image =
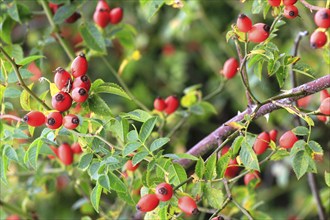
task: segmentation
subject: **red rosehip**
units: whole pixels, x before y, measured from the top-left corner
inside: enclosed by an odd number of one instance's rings
[[[58,149],[58,155],[59,159],[64,163],[62,164],[68,165],[72,164],[73,160],[73,153],[71,148],[69,144],[65,143],[64,143],[60,145]]]
[[[310,38],[310,43],[311,47],[315,49],[323,47],[327,42],[327,36],[324,32],[320,31],[316,31],[318,30],[314,31]]]
[[[121,23],[121,21],[123,17],[123,9],[119,7],[111,9],[110,13],[109,14],[109,20],[111,24],[118,24],[120,21]]]
[[[176,111],[179,106],[179,101],[177,97],[175,96],[170,96],[165,99],[166,108],[163,110],[169,115]]]
[[[96,10],[102,10],[110,12],[110,8],[106,1],[104,0],[99,0],[96,7]]]
[[[60,91],[59,93],[55,94],[52,98],[52,104],[53,108],[61,112],[63,112],[67,110],[71,107],[72,103],[72,99],[70,95],[68,93]]]
[[[128,160],[125,165],[126,169],[133,172],[138,168],[140,164],[139,163],[134,166],[132,162],[132,160]]]
[[[20,220],[20,219],[19,215],[13,214],[8,216],[7,215],[6,220]]]
[[[238,17],[237,22],[236,24],[239,31],[247,33],[245,32],[247,32],[251,30],[252,28],[252,22],[250,18],[244,14],[240,14]]]
[[[79,119],[76,115],[70,114],[69,114],[63,117],[63,126],[68,129],[75,129],[79,124]]]
[[[31,126],[36,127],[43,125],[45,122],[46,117],[45,116],[42,112],[36,111],[31,111],[23,117],[23,121],[27,123],[27,124]]]
[[[72,89],[79,87],[82,87],[85,88],[88,92],[91,86],[91,82],[88,76],[86,75],[84,75],[76,78],[75,78],[72,85]]]
[[[88,91],[86,89],[81,87],[78,87],[72,90],[72,99],[76,102],[81,103],[86,101],[88,97]]]
[[[88,69],[88,63],[84,54],[82,53],[81,53],[74,59],[71,65],[71,72],[74,78],[85,75]]]
[[[262,133],[258,135],[257,139],[255,141],[253,148],[256,154],[259,155],[263,153],[267,150],[269,142],[270,142],[270,138],[268,133],[266,132],[262,132]]]
[[[320,100],[321,102],[325,99],[329,97],[330,97],[330,95],[326,89],[325,89],[321,91],[320,96]]]
[[[161,201],[167,201],[171,199],[173,194],[173,188],[170,184],[166,183],[162,183],[160,184],[156,187],[156,191],[155,191],[157,198]]]
[[[53,3],[49,2],[48,5],[53,15],[54,14],[57,12],[58,8],[59,8],[64,4],[58,4],[60,5]]]
[[[323,121],[321,122],[326,122],[327,120],[327,116],[319,115],[317,115],[318,120]]]
[[[72,143],[71,148],[73,153],[75,154],[79,154],[83,152],[81,147],[79,143],[78,142],[73,144]]]
[[[283,0],[283,4],[286,6],[293,5],[298,1],[296,0]]]
[[[222,149],[221,151],[221,155],[225,155],[230,149],[230,146],[229,145],[225,145]]]
[[[313,96],[306,96],[302,98],[297,100],[297,106],[303,108],[308,106],[312,97]]]
[[[80,13],[76,12],[75,11],[72,15],[65,20],[67,24],[68,23],[72,23],[76,22],[80,17],[81,19],[81,17]]]
[[[286,132],[280,137],[279,142],[280,147],[285,148],[287,149],[292,148],[296,141],[297,142],[299,140],[295,134],[291,131],[292,130]]]
[[[149,212],[153,210],[158,206],[159,202],[159,201],[156,195],[154,194],[147,194],[142,197],[141,197],[136,206],[136,209],[142,212]]]
[[[190,197],[188,196],[184,196],[180,198],[179,198],[178,202],[178,206],[181,210],[182,211],[188,215],[188,216],[193,215],[197,215],[199,212],[198,208],[197,210],[197,206],[196,202]]]
[[[54,146],[49,146],[52,151],[53,151],[56,156],[58,156],[58,148],[57,148]],[[54,159],[56,157],[53,155],[48,155],[49,160],[50,159]]]
[[[321,113],[326,115],[330,115],[330,97],[327,98],[322,101],[319,109]]]
[[[52,112],[47,116],[46,121],[46,126],[51,129],[56,129],[62,126],[62,124],[63,118],[61,113],[59,112]]]
[[[154,101],[154,109],[158,111],[162,111],[166,108],[166,104],[164,99],[160,97],[157,97]]]
[[[296,7],[293,5],[289,5],[285,6],[283,14],[284,16],[285,17],[289,19],[293,19],[298,16],[299,13],[297,7]]]
[[[330,9],[323,8],[325,9],[318,10],[315,15],[314,18],[315,23],[318,27],[325,28],[329,28],[330,26]]]
[[[232,178],[236,176],[239,173],[240,169],[240,168],[237,162],[236,158],[234,159],[230,159],[228,166],[225,171],[224,176],[228,178]]]
[[[269,5],[274,6],[272,7],[276,7],[280,6],[281,2],[281,0],[268,0]]]
[[[256,187],[260,186],[261,182],[260,177],[260,173],[257,171],[253,171],[255,172],[251,172],[245,175],[244,178],[244,184],[246,185],[250,184],[248,183],[254,179],[257,179],[258,183],[257,181]]]
[[[234,58],[229,58],[224,64],[222,71],[221,71],[225,78],[230,79],[232,78],[236,75],[237,71],[238,67],[239,69],[239,62]]]
[[[248,37],[249,41],[256,43],[260,43],[264,41],[268,38],[270,29],[270,26],[267,25],[263,23],[258,23],[254,25],[253,25],[251,30],[248,33]]]
[[[271,140],[276,143],[277,136],[278,132],[276,129],[274,129],[270,131],[269,134],[270,140]]]
[[[54,82],[58,89],[60,90],[65,89],[70,90],[71,84],[72,86],[72,81],[70,73],[68,72],[64,69],[60,67],[58,67],[55,71]]]
[[[99,27],[104,28],[109,24],[109,15],[108,11],[101,9],[100,10],[96,10],[93,15],[93,19],[96,25],[97,24]]]

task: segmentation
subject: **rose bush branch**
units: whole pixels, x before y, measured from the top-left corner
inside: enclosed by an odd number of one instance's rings
[[[311,10],[315,10],[316,11],[324,8],[317,6],[315,6],[309,3],[305,0],[300,0],[300,1],[303,5]]]

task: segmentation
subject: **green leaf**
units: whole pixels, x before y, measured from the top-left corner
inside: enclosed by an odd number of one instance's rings
[[[304,140],[298,140],[298,141],[294,143],[293,147],[291,148],[290,155],[291,157],[296,156],[294,155],[300,151],[305,151],[305,147],[306,143]]]
[[[78,168],[85,171],[89,166],[92,160],[93,156],[93,154],[91,153],[86,153],[88,154],[84,154],[81,158],[78,165]]]
[[[103,174],[104,175],[100,175],[98,179],[98,184],[107,190],[110,191],[110,181],[108,176]]]
[[[0,37],[4,42],[8,44],[12,44],[11,38],[11,34],[14,26],[16,24],[14,20],[9,17],[6,17],[4,21],[0,25],[1,29],[0,33]]]
[[[276,73],[276,78],[280,87],[281,88],[282,88],[288,75],[287,68],[282,66],[281,66],[277,72]]]
[[[221,208],[222,204],[224,199],[222,191],[218,189],[212,187],[209,183],[205,185],[204,190],[204,195],[209,205],[214,208],[217,209]]]
[[[102,187],[98,184],[96,184],[96,185],[93,189],[90,195],[90,200],[92,204],[92,205],[97,213],[99,213],[99,205],[102,191]]]
[[[126,144],[124,149],[123,152],[123,156],[126,156],[131,153],[138,149],[138,148],[142,146],[140,142],[131,142]]]
[[[227,154],[221,156],[218,160],[217,165],[216,163],[217,169],[216,167],[217,175],[219,178],[223,178],[225,171],[228,166],[229,162],[231,158],[231,156],[228,152]]]
[[[134,166],[139,163],[145,158],[146,158],[146,157],[149,153],[146,151],[142,151],[134,155],[133,160],[132,158],[132,162]]]
[[[242,143],[241,150],[239,155],[241,160],[244,165],[246,169],[251,169],[260,171],[260,169],[257,157],[255,153],[252,149],[252,146],[245,141],[243,142]]]
[[[178,185],[179,184],[187,179],[187,175],[185,169],[180,165],[176,163],[171,163],[167,170],[169,174],[169,182],[174,185]],[[182,186],[181,186],[183,190],[185,189],[185,185],[184,185]]]
[[[139,139],[137,131],[134,129],[135,130],[130,130],[132,131],[128,132],[127,136],[127,140],[130,142],[133,142],[138,141],[138,137]]]
[[[232,153],[233,156],[237,155],[241,147],[242,142],[244,141],[244,137],[243,136],[240,136],[236,137],[231,146],[231,148],[232,150],[233,148]]]
[[[29,56],[24,58],[18,62],[16,63],[19,65],[24,66],[34,61],[45,57],[46,56],[38,55],[31,55],[33,56]]]
[[[205,177],[207,180],[211,180],[215,177],[216,171],[216,162],[217,156],[218,155],[214,154],[211,156],[210,157],[206,163],[205,168]]]
[[[163,5],[164,4],[164,0],[152,0],[154,1],[146,0],[140,0],[140,3],[141,5],[146,18],[150,22],[152,18]]]
[[[126,192],[126,186],[119,177],[118,177],[111,172],[110,173],[109,171],[108,176],[110,180],[110,188],[118,192]]]
[[[8,76],[7,82],[10,83],[17,83],[18,81],[18,79],[15,72],[13,71],[9,73]],[[22,79],[27,79],[33,76],[33,75],[29,70],[25,69],[20,69],[20,71]]]
[[[326,171],[325,170],[325,175],[324,173],[325,178],[325,182],[329,188],[330,186],[330,173]]]
[[[165,154],[162,156],[166,157],[171,158],[175,160],[182,159],[187,159],[197,161],[198,159],[198,158],[190,154],[184,153],[178,153],[176,154]]]
[[[138,109],[136,110],[135,110],[125,114],[122,115],[125,116],[126,116],[132,119],[133,120],[144,123],[145,122],[152,117],[148,112]]]
[[[15,88],[9,87],[7,87],[5,91],[4,96],[6,98],[19,98],[21,94],[21,91]]]
[[[7,158],[16,162],[18,162],[18,157],[16,151],[9,145],[5,145],[5,147],[3,153]]]
[[[0,157],[0,169],[1,181],[6,184],[7,184],[7,175],[6,177],[8,166],[8,158],[6,157]]]
[[[299,126],[297,127],[293,129],[292,128],[292,132],[296,135],[300,136],[304,136],[309,134],[309,129],[305,127],[301,126]]]
[[[82,23],[79,30],[85,43],[87,47],[96,51],[106,53],[106,48],[105,41],[98,29],[97,29],[93,23]]]
[[[126,136],[128,132],[129,128],[129,124],[127,119],[122,117],[117,117],[112,125],[112,130],[116,135],[122,142],[126,142]]]
[[[97,93],[108,93],[120,96],[125,98],[131,100],[131,99],[127,93],[118,85],[114,83],[103,83],[94,89],[94,92]]]
[[[195,169],[195,174],[201,179],[202,179],[205,172],[205,167],[204,160],[200,157],[196,164]]]
[[[314,141],[309,141],[308,144],[309,147],[313,152],[314,153],[322,154],[323,156],[323,150],[320,144]]]
[[[164,138],[159,138],[153,141],[150,147],[151,152],[155,151],[156,150],[157,150],[162,147],[170,141],[170,139],[166,137]]]
[[[315,72],[308,64],[304,63],[303,63],[299,61],[300,62],[295,63],[293,66],[293,71],[297,72],[298,73],[302,74],[314,79],[316,74]]]
[[[278,150],[272,155],[270,159],[274,161],[281,160],[290,155],[290,153],[285,149],[280,149]]]
[[[127,192],[117,192],[118,195],[120,199],[123,199],[121,200],[125,201],[126,204],[131,206],[135,206],[136,204],[132,198],[129,192],[125,191]]]
[[[22,109],[26,111],[30,111],[31,110],[30,103],[30,94],[25,90],[23,90],[20,97],[20,102]],[[33,83],[29,85],[28,88],[32,89],[32,88],[34,84]]]
[[[58,9],[55,14],[53,19],[54,19],[55,24],[60,24],[62,23],[74,13],[77,9],[75,5],[69,4],[71,5],[64,5],[58,8]]]
[[[300,179],[307,171],[309,163],[309,155],[304,151],[300,151],[294,156],[292,166],[295,173],[297,177],[297,179]]]
[[[157,121],[157,117],[153,117],[149,119],[144,123],[143,124],[140,130],[139,137],[141,141],[142,142],[144,143],[151,133],[154,128],[155,125]]]
[[[21,23],[21,22],[18,9],[16,2],[13,2],[10,6],[9,8],[8,6],[8,11],[7,11],[9,16],[14,20],[20,23]]]
[[[43,143],[40,138],[37,138],[31,143],[28,149],[25,154],[24,159],[24,163],[27,164],[29,163],[35,170],[37,167],[37,161],[40,149]]]
[[[103,99],[99,96],[95,94],[88,99],[88,103],[90,110],[96,114],[104,116],[112,116],[112,113],[109,107]]]

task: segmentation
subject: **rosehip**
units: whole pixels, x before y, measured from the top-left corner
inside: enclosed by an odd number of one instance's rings
[[[46,117],[45,116],[42,112],[36,111],[31,111],[23,117],[23,121],[27,123],[27,124],[31,126],[36,127],[43,125],[45,122]]]
[[[79,143],[75,143],[71,145],[71,148],[74,154],[79,154],[83,152],[81,147]]]
[[[178,206],[181,210],[182,211],[188,215],[197,215],[199,212],[198,208],[197,210],[197,205],[196,203],[191,197],[187,196],[182,196],[184,197],[179,198],[178,202]]]
[[[72,100],[71,96],[68,93],[60,91],[59,93],[55,94],[52,98],[52,104],[53,108],[61,112],[68,110],[71,106],[72,104]]]
[[[326,115],[330,115],[330,97],[327,98],[322,101],[319,109],[321,113]]]
[[[58,156],[58,148],[57,148],[53,146],[49,146],[52,151],[53,151],[56,156]],[[48,155],[49,160],[50,159],[54,159],[56,157],[53,155]]]
[[[310,38],[310,43],[311,47],[315,49],[323,47],[327,42],[327,36],[324,32],[320,31],[316,31],[318,30],[314,31]]]
[[[58,4],[60,5],[53,3],[49,2],[49,4],[48,4],[50,9],[53,15],[54,14],[57,12],[58,8],[59,8],[64,4]]]
[[[67,88],[69,90],[72,83],[71,76],[69,72],[68,72],[64,69],[60,67],[58,67],[55,71],[54,82],[58,89],[61,90]]]
[[[238,165],[236,158],[234,159],[230,159],[228,166],[225,171],[224,176],[228,178],[232,178],[236,176],[239,172],[240,171],[240,167]]]
[[[283,0],[283,4],[286,6],[293,5],[298,1],[296,0]]]
[[[79,87],[78,87],[72,90],[72,99],[76,102],[77,102],[81,103],[86,101],[88,97],[88,92],[85,88]]]
[[[79,124],[79,119],[76,115],[70,114],[69,114],[63,117],[63,126],[68,129],[75,129]]]
[[[117,24],[122,20],[123,16],[123,9],[119,7],[115,8],[111,9],[111,10],[109,14],[109,20],[111,24]]]
[[[223,68],[222,73],[225,77],[225,78],[230,79],[232,78],[236,75],[237,71],[238,67],[239,69],[239,62],[234,58],[229,58],[224,64]]]
[[[330,95],[326,89],[325,89],[321,91],[320,96],[320,100],[321,102],[325,99],[329,97],[330,97]]]
[[[269,5],[274,6],[272,7],[276,7],[280,6],[281,2],[281,0],[268,0]]]
[[[278,132],[276,129],[274,129],[270,131],[269,134],[270,140],[271,140],[276,143],[277,136]]]
[[[329,28],[330,26],[330,9],[323,8],[325,9],[318,10],[315,15],[314,18],[315,23],[318,27],[325,28]]]
[[[6,217],[6,220],[20,220],[20,217],[18,215],[14,214],[12,215],[10,215]]]
[[[270,138],[268,133],[266,132],[262,132],[262,133],[258,135],[257,139],[255,141],[253,148],[256,154],[259,155],[263,153],[267,150],[269,142],[270,142]]]
[[[133,172],[139,167],[139,163],[134,166],[133,165],[132,160],[128,160],[125,165],[126,169]]]
[[[161,201],[167,201],[171,199],[173,194],[173,189],[171,185],[167,183],[163,183],[159,184],[156,188],[156,193],[155,191],[157,198]]]
[[[84,75],[76,78],[75,78],[72,85],[72,89],[79,87],[82,87],[85,88],[88,92],[91,86],[91,82],[88,76],[86,75]]]
[[[263,23],[258,23],[254,25],[253,25],[251,30],[248,33],[248,37],[249,41],[256,43],[260,43],[264,41],[268,38],[270,29],[270,26],[267,25]]]
[[[159,202],[159,201],[156,195],[154,194],[147,194],[140,198],[140,199],[136,206],[136,209],[142,212],[149,212],[153,210],[158,206]]]
[[[160,97],[157,97],[154,101],[154,109],[158,111],[162,111],[166,108],[166,104],[164,99]]]
[[[72,149],[71,149],[69,144],[65,143],[64,143],[60,145],[58,149],[58,155],[59,159],[64,163],[62,164],[68,165],[72,164],[73,160],[73,154]]]
[[[177,97],[175,96],[170,96],[165,99],[166,108],[163,110],[169,115],[176,111],[179,106],[179,101]]]
[[[52,112],[47,116],[46,121],[46,126],[51,129],[56,129],[62,126],[62,122],[63,118],[61,113],[59,112]]]
[[[246,185],[250,184],[248,183],[254,179],[257,179],[257,182],[256,187],[260,186],[261,182],[260,177],[260,173],[258,171],[254,171],[254,172],[251,173],[251,172],[245,175],[244,178],[244,184]]]
[[[252,22],[250,18],[244,14],[240,14],[238,17],[237,22],[237,27],[239,31],[247,33],[246,32],[250,31],[252,27]]]
[[[221,151],[221,155],[225,155],[230,149],[230,146],[227,145],[223,147]]]
[[[102,10],[100,9],[110,12],[110,8],[106,1],[104,0],[99,0],[96,7],[96,10]]]
[[[279,142],[280,147],[288,149],[293,147],[293,146],[298,140],[297,136],[291,131],[292,130],[286,132],[280,137]]]
[[[284,16],[285,17],[289,19],[293,19],[298,16],[298,12],[299,14],[297,7],[296,7],[293,5],[288,5],[286,6],[285,6],[283,14]]]
[[[303,108],[308,106],[312,97],[313,96],[307,96],[305,97],[304,97],[300,99],[297,100],[297,106]]]
[[[97,24],[99,27],[104,28],[108,25],[109,21],[109,16],[108,11],[101,9],[100,10],[96,10],[93,15],[93,19],[96,25]]]
[[[323,121],[321,122],[326,122],[327,120],[327,116],[319,115],[317,115],[318,120]]]
[[[84,54],[82,53],[80,53],[73,61],[71,65],[71,74],[72,74],[74,78],[76,78],[80,76],[85,75],[88,69],[88,63]]]
[[[76,22],[80,17],[81,19],[81,17],[80,13],[76,12],[74,12],[70,17],[65,20],[67,23],[72,23]]]

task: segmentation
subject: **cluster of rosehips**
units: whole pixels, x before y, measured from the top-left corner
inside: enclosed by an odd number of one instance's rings
[[[68,129],[75,129],[79,124],[79,119],[76,115],[72,114],[68,114],[63,117],[62,113],[70,109],[74,100],[78,104],[86,101],[88,97],[88,93],[91,86],[90,80],[86,74],[88,67],[88,63],[84,55],[82,53],[74,59],[71,65],[71,73],[60,67],[55,70],[54,82],[56,86],[60,91],[52,97],[52,107],[58,111],[53,111],[48,114],[46,118],[42,112],[36,111],[32,111],[23,117],[23,121],[25,121],[28,125],[36,127],[44,124],[51,129],[57,129],[63,126]],[[74,77],[73,82],[71,75]],[[71,96],[69,93],[71,90]]]
[[[164,111],[165,111],[165,113],[169,115],[176,111],[180,104],[178,98],[175,96],[173,95],[168,97],[164,100],[163,98],[159,97],[157,97],[154,101],[154,109],[161,112]]]
[[[240,14],[238,17],[237,22],[236,24],[239,31],[243,32],[248,34],[248,40],[251,42],[256,43],[260,43],[264,41],[268,38],[270,29],[270,26],[266,24],[262,23],[258,23],[253,25],[251,19],[247,16],[244,14]]]
[[[74,154],[79,154],[83,152],[81,147],[79,143],[75,143],[70,146],[69,144],[65,143],[63,143],[57,148],[53,146],[50,146],[50,148],[54,153],[60,160],[64,165],[71,165],[73,161],[73,158]],[[56,157],[52,155],[48,155],[49,160],[50,159],[54,159]]]
[[[173,188],[170,184],[166,183],[162,183],[158,185],[157,186],[155,190],[155,194],[147,194],[142,197],[141,197],[136,206],[137,210],[141,211],[142,212],[149,212],[153,210],[158,206],[160,201],[164,202],[168,201],[172,198],[173,194]],[[178,206],[181,210],[183,212],[189,216],[191,215],[195,215],[199,213],[196,202],[190,197],[188,196],[183,196],[178,199]]]
[[[76,12],[75,11],[72,15],[65,20],[68,23],[73,23],[81,17],[80,13]],[[60,7],[64,5],[62,4],[57,4],[49,2],[49,7],[53,15],[54,14],[55,14]]]
[[[113,24],[117,24],[122,20],[123,16],[123,9],[119,7],[118,7],[111,9],[110,7],[105,0],[99,0],[96,7],[93,17],[95,23],[102,28],[105,28],[109,23]]]
[[[330,9],[328,9],[324,8],[324,9],[319,10],[315,13],[314,20],[316,25],[320,28],[328,29],[330,26]],[[316,48],[320,48],[324,46],[327,42],[327,36],[325,33],[326,30],[323,31],[318,29],[314,31],[310,38],[310,41],[311,47]]]
[[[273,7],[279,7],[282,2],[285,7],[284,6],[284,11],[283,13],[284,17],[289,18],[287,19],[292,19],[298,16],[299,12],[296,6],[293,5],[298,1],[296,0],[268,0],[269,5],[271,5]]]

